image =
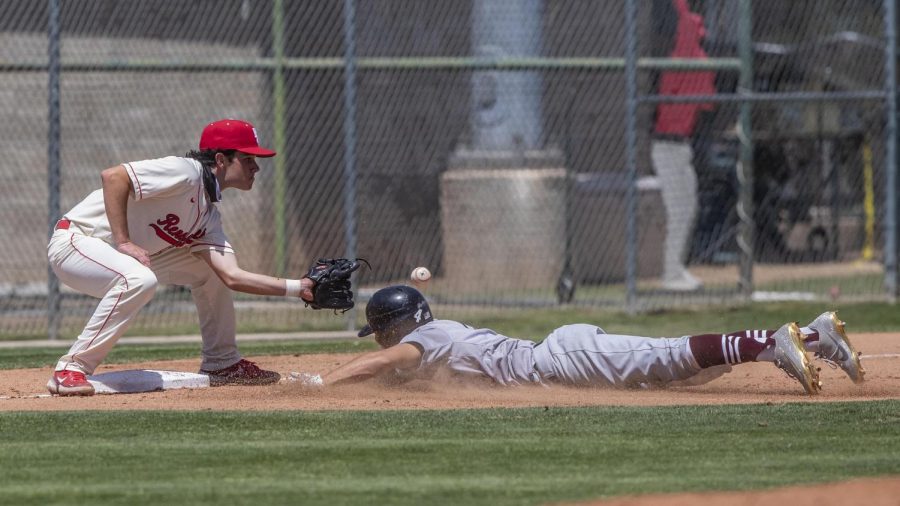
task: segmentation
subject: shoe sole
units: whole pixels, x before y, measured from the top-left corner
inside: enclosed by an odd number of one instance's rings
[[[808,395],[815,395],[821,388],[818,372],[810,362],[804,350],[800,330],[796,323],[790,323],[777,331],[773,336],[776,342],[775,357],[775,365],[800,382]]]
[[[95,393],[93,386],[72,388],[73,387],[65,387],[58,384],[55,380],[52,379],[48,382],[47,387],[48,391],[53,395],[61,396],[93,396]]]
[[[274,378],[256,379],[221,378],[201,372],[200,374],[206,374],[208,375],[211,387],[231,385],[246,386],[261,386],[274,384],[280,381],[280,375],[276,375]]]
[[[839,362],[835,362],[850,378],[853,382],[858,384],[864,382],[865,371],[860,362],[859,356],[859,352],[855,350],[845,332],[844,322],[840,321],[837,316],[836,312],[828,312],[828,321],[824,322],[832,328],[835,332],[829,332],[830,329],[825,329],[825,337],[819,328],[811,327],[819,333],[820,347],[821,353],[821,343],[824,337],[833,341],[835,346],[840,349],[845,353],[849,354],[849,364],[845,361]],[[834,361],[825,357],[824,354],[817,353],[816,356],[824,360],[834,362]],[[856,374],[852,374],[855,369]]]

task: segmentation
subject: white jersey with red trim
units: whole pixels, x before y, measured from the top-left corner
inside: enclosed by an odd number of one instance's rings
[[[127,203],[128,228],[131,241],[153,255],[172,248],[189,247],[191,252],[212,249],[234,253],[223,230],[220,214],[214,203],[209,200],[202,182],[202,166],[198,161],[188,158],[171,156],[163,158],[133,162],[123,164],[134,188],[134,193]],[[96,190],[64,215],[81,233],[113,244],[112,236],[106,212],[102,190]]]

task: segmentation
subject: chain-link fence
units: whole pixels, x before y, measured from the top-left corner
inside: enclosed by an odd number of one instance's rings
[[[373,265],[357,275],[362,299],[380,285],[405,282],[414,266],[427,266],[436,274],[425,290],[434,302],[447,305],[443,316],[483,307],[573,304],[634,309],[776,298],[892,299],[897,290],[894,6],[890,0],[445,0],[194,0],[0,0],[0,101],[4,183],[0,189],[0,336],[15,337],[76,333],[97,302],[59,286],[47,270],[46,244],[51,224],[100,184],[99,171],[119,163],[187,152],[196,146],[202,125],[224,116],[250,119],[279,156],[265,162],[254,191],[227,193],[219,207],[243,268],[299,278],[316,256],[361,256]],[[239,318],[244,331],[353,324],[281,299],[237,296]],[[131,332],[195,332],[193,304],[185,289],[168,287],[145,310]]]

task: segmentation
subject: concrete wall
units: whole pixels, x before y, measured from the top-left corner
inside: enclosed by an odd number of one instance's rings
[[[66,72],[61,76],[61,210],[62,214],[100,185],[99,174],[103,169],[123,162],[181,154],[196,147],[201,130],[209,121],[222,117],[241,117],[258,124],[262,142],[271,144],[264,112],[265,77],[257,73],[217,72],[197,74],[180,73]],[[11,285],[40,287],[46,283],[46,257],[48,193],[47,186],[47,74],[42,72],[20,73],[0,73],[0,152],[4,160],[0,167],[0,243],[0,290],[7,291]],[[153,40],[118,40],[66,37],[62,46],[62,61],[70,62],[85,58],[111,60],[122,56],[125,47],[130,58],[160,59],[174,53],[198,59],[214,55],[218,58],[248,58],[258,54],[258,48]],[[262,182],[250,192],[228,191],[220,207],[225,217],[226,231],[237,249],[242,266],[251,269],[269,268],[269,249],[259,247],[263,230],[271,227],[265,220],[269,198],[265,189],[273,171],[272,162],[263,160]],[[12,61],[33,60],[41,48],[46,56],[46,38],[42,35],[4,33],[1,45],[4,57]]]

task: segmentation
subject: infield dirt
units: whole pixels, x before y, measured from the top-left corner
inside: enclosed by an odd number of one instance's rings
[[[49,368],[0,371],[0,411],[123,410],[367,410],[494,408],[498,407],[591,406],[607,405],[632,406],[857,401],[900,398],[900,334],[853,334],[854,345],[862,352],[867,381],[860,385],[853,384],[842,371],[818,361],[823,388],[819,396],[807,396],[800,385],[770,363],[751,363],[738,366],[732,372],[705,385],[657,390],[623,390],[552,387],[529,387],[509,388],[480,384],[444,383],[413,381],[397,387],[369,383],[310,391],[286,381],[266,387],[225,387],[69,398],[38,396],[46,393],[44,386],[51,372]],[[694,504],[733,504],[748,505],[782,503],[795,505],[896,504],[900,488],[900,478],[885,478],[815,486],[791,487],[771,491],[635,496],[582,504],[644,506]],[[312,355],[250,357],[263,367],[279,371],[285,378],[292,371],[323,372],[351,360],[353,354],[316,354]],[[96,373],[129,369],[155,369],[196,372],[199,366],[198,359],[110,365],[100,367]]]
[[[309,392],[289,382],[263,387],[245,387],[231,386],[189,390],[175,390],[123,395],[100,395],[84,398],[34,397],[46,393],[44,386],[51,372],[49,368],[0,371],[0,397],[0,410],[92,410],[115,409],[190,410],[299,410],[420,409],[455,409],[497,407],[626,405],[668,405],[850,401],[900,398],[900,334],[861,334],[852,336],[854,343],[863,355],[862,363],[866,370],[866,383],[855,385],[840,370],[818,361],[823,387],[819,396],[807,396],[800,385],[770,363],[740,364],[730,373],[705,385],[693,387],[647,390],[624,390],[553,387],[498,387],[485,384],[465,384],[454,382],[413,381],[398,387],[370,383]],[[249,357],[263,367],[278,371],[285,377],[292,371],[323,372],[353,359],[353,354],[312,354],[314,355]],[[158,369],[197,372],[200,359],[148,362],[102,366],[96,372],[131,369]]]

